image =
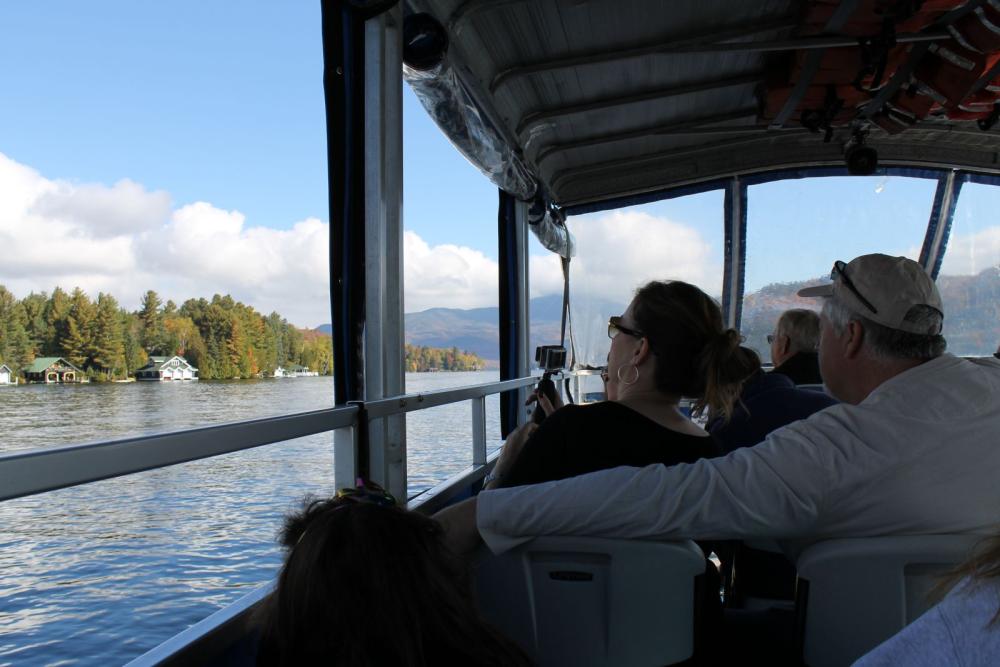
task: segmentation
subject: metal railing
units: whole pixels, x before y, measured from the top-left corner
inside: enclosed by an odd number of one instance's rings
[[[431,513],[442,507],[459,494],[468,493],[483,476],[499,452],[487,456],[485,397],[533,385],[539,378],[530,376],[519,379],[399,396],[315,411],[129,438],[112,441],[18,451],[0,455],[0,501],[21,497],[240,451],[343,428],[357,430],[359,415],[364,414],[369,422],[388,416],[442,406],[468,400],[472,408],[472,465],[420,494],[406,504],[408,509]],[[250,613],[271,590],[273,582],[263,585],[129,663],[133,666],[183,664],[194,655],[213,656],[247,634]]]
[[[21,497],[240,451],[302,437],[356,426],[361,404],[352,404],[322,410],[129,438],[111,441],[17,451],[0,455],[0,501]],[[534,376],[461,388],[406,395],[376,400],[363,404],[369,420],[469,400],[472,404],[472,469],[481,469],[487,464],[485,396],[529,386],[538,380]]]

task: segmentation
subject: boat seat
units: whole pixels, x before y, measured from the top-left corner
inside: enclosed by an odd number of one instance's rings
[[[815,544],[803,551],[797,561],[797,620],[805,663],[811,667],[839,667],[848,665],[896,633],[933,605],[927,596],[942,574],[965,559],[982,536],[972,535],[928,535],[829,540]]]
[[[498,557],[483,548],[477,561],[474,579],[479,606],[487,620],[518,643],[542,667],[558,665],[593,666],[668,665],[691,657],[694,647],[695,576],[705,573],[705,556],[693,541],[659,542],[571,537],[539,537]]]

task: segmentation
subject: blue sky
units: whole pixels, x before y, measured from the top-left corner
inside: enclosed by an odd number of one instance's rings
[[[16,294],[79,284],[90,292],[111,291],[128,307],[136,307],[140,292],[152,286],[175,300],[226,291],[264,311],[277,310],[304,327],[327,321],[324,238],[328,215],[319,2],[207,2],[137,3],[111,0],[92,4],[64,1],[0,5],[0,128],[0,234],[12,255],[0,278]],[[750,189],[747,287],[825,274],[833,260],[872,251],[918,254],[935,183],[918,179],[827,179],[755,186]],[[471,307],[496,303],[496,189],[449,145],[404,85],[404,175],[407,311],[437,306]],[[648,278],[683,277],[718,295],[721,284],[722,196],[716,192],[569,220],[584,249],[576,267],[593,278],[574,285],[599,297],[626,301],[633,286]],[[998,260],[1000,244],[990,212],[1000,205],[995,188],[970,186],[956,217],[956,233],[982,237],[986,243],[953,239],[961,273]],[[533,243],[532,276],[534,295],[559,291],[558,261]]]

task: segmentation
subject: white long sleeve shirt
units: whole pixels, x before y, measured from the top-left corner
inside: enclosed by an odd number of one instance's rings
[[[725,457],[667,467],[617,468],[550,483],[484,492],[478,496],[477,525],[489,548],[498,553],[538,535],[580,535],[627,538],[677,539],[771,538],[788,540],[789,551],[826,538],[939,533],[987,533],[1000,522],[1000,363],[995,359],[968,361],[947,354],[902,373],[883,383],[858,405],[838,404],[772,433],[763,443],[736,451]]]

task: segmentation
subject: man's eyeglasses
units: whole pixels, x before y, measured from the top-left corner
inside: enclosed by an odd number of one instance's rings
[[[645,335],[637,330],[631,329],[622,325],[622,318],[619,316],[613,316],[609,318],[608,327],[608,337],[611,339],[615,338],[620,332],[636,338],[643,338]]]
[[[767,334],[766,339],[768,344],[773,344],[775,339],[776,339],[776,335],[774,334]]]
[[[858,298],[861,303],[873,313],[877,314],[878,312],[876,308],[861,294],[847,275],[845,261],[836,260],[830,275],[832,281],[839,278],[842,284],[846,287]]]

